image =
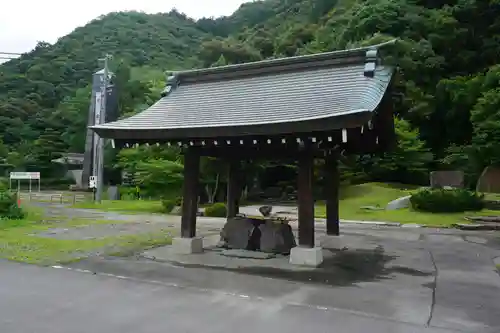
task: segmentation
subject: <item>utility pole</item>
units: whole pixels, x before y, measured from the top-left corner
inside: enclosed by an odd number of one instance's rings
[[[97,162],[95,163],[96,167],[95,171],[96,175],[96,186],[95,201],[100,203],[102,199],[104,174],[104,139],[98,136],[97,137],[96,154],[95,154]],[[99,118],[99,124],[104,124],[106,115],[107,90],[108,86],[109,67],[108,61],[113,57],[107,53],[104,58],[98,60],[105,62],[104,63],[104,71],[103,80],[101,88],[101,104]]]

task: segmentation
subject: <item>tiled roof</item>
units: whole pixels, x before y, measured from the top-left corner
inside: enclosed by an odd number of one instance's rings
[[[175,131],[177,136],[183,130],[183,136],[195,137],[198,130],[205,129],[272,126],[278,124],[326,119],[358,113],[371,113],[376,109],[385,93],[391,80],[393,69],[378,63],[378,59],[370,58],[369,48],[282,59],[277,60],[176,73],[174,77],[175,81],[168,94],[148,109],[129,118],[93,127],[103,137],[115,137],[118,131]]]

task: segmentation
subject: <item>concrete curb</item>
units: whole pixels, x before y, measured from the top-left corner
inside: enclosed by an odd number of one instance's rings
[[[400,227],[403,225],[400,223],[395,222],[391,222],[371,221],[365,221],[347,220],[342,220],[339,222],[344,223],[363,224],[369,225],[373,225],[388,226]]]
[[[453,227],[460,230],[467,230],[471,231],[478,230],[500,230],[500,225],[488,224],[454,224]]]
[[[342,224],[353,224],[368,225],[389,226],[399,227],[403,225],[401,223],[393,222],[373,221],[369,221],[351,220],[347,220],[341,219],[340,222]],[[314,221],[322,223],[326,223],[326,219],[320,218],[318,218]]]

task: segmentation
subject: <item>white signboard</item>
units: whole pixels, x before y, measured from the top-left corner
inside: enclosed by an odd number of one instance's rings
[[[100,124],[102,101],[101,92],[96,92],[95,95],[95,108],[94,117],[95,124]]]
[[[13,180],[40,180],[40,172],[10,172],[10,179]]]
[[[89,188],[96,188],[96,176],[90,176],[89,179]]]

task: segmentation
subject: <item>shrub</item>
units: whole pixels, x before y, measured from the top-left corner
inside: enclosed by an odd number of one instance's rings
[[[22,209],[18,207],[17,200],[17,195],[13,193],[10,193],[6,191],[0,191],[0,219],[24,219],[25,215]]]
[[[425,189],[419,191],[411,196],[410,200],[412,207],[416,210],[437,213],[446,213],[472,211],[478,211],[484,208],[484,196],[474,192],[463,189]]]
[[[216,203],[206,208],[205,209],[205,213],[204,215],[208,217],[226,217],[227,215],[227,208],[225,203]]]
[[[42,178],[40,182],[40,185],[42,189],[60,190],[64,190],[68,189],[70,185],[74,185],[75,184],[75,180],[71,178],[67,177],[64,177],[60,178]],[[32,181],[32,187],[34,188],[38,186],[38,185],[37,181]],[[27,182],[22,184],[21,184],[24,189],[28,186],[29,186]]]
[[[167,198],[163,198],[161,199],[162,207],[162,211],[165,213],[171,213],[173,209],[177,206],[182,206],[182,197],[177,197],[174,199]]]
[[[168,214],[168,213],[172,212],[172,211],[176,205],[176,201],[171,199],[162,199],[161,202],[162,206],[162,210],[163,212]]]
[[[9,186],[8,185],[8,180],[4,178],[0,178],[0,193],[6,191],[8,191]]]
[[[120,194],[120,198],[123,200],[132,200],[137,199],[137,191],[136,187],[122,186],[120,186],[119,189]]]

